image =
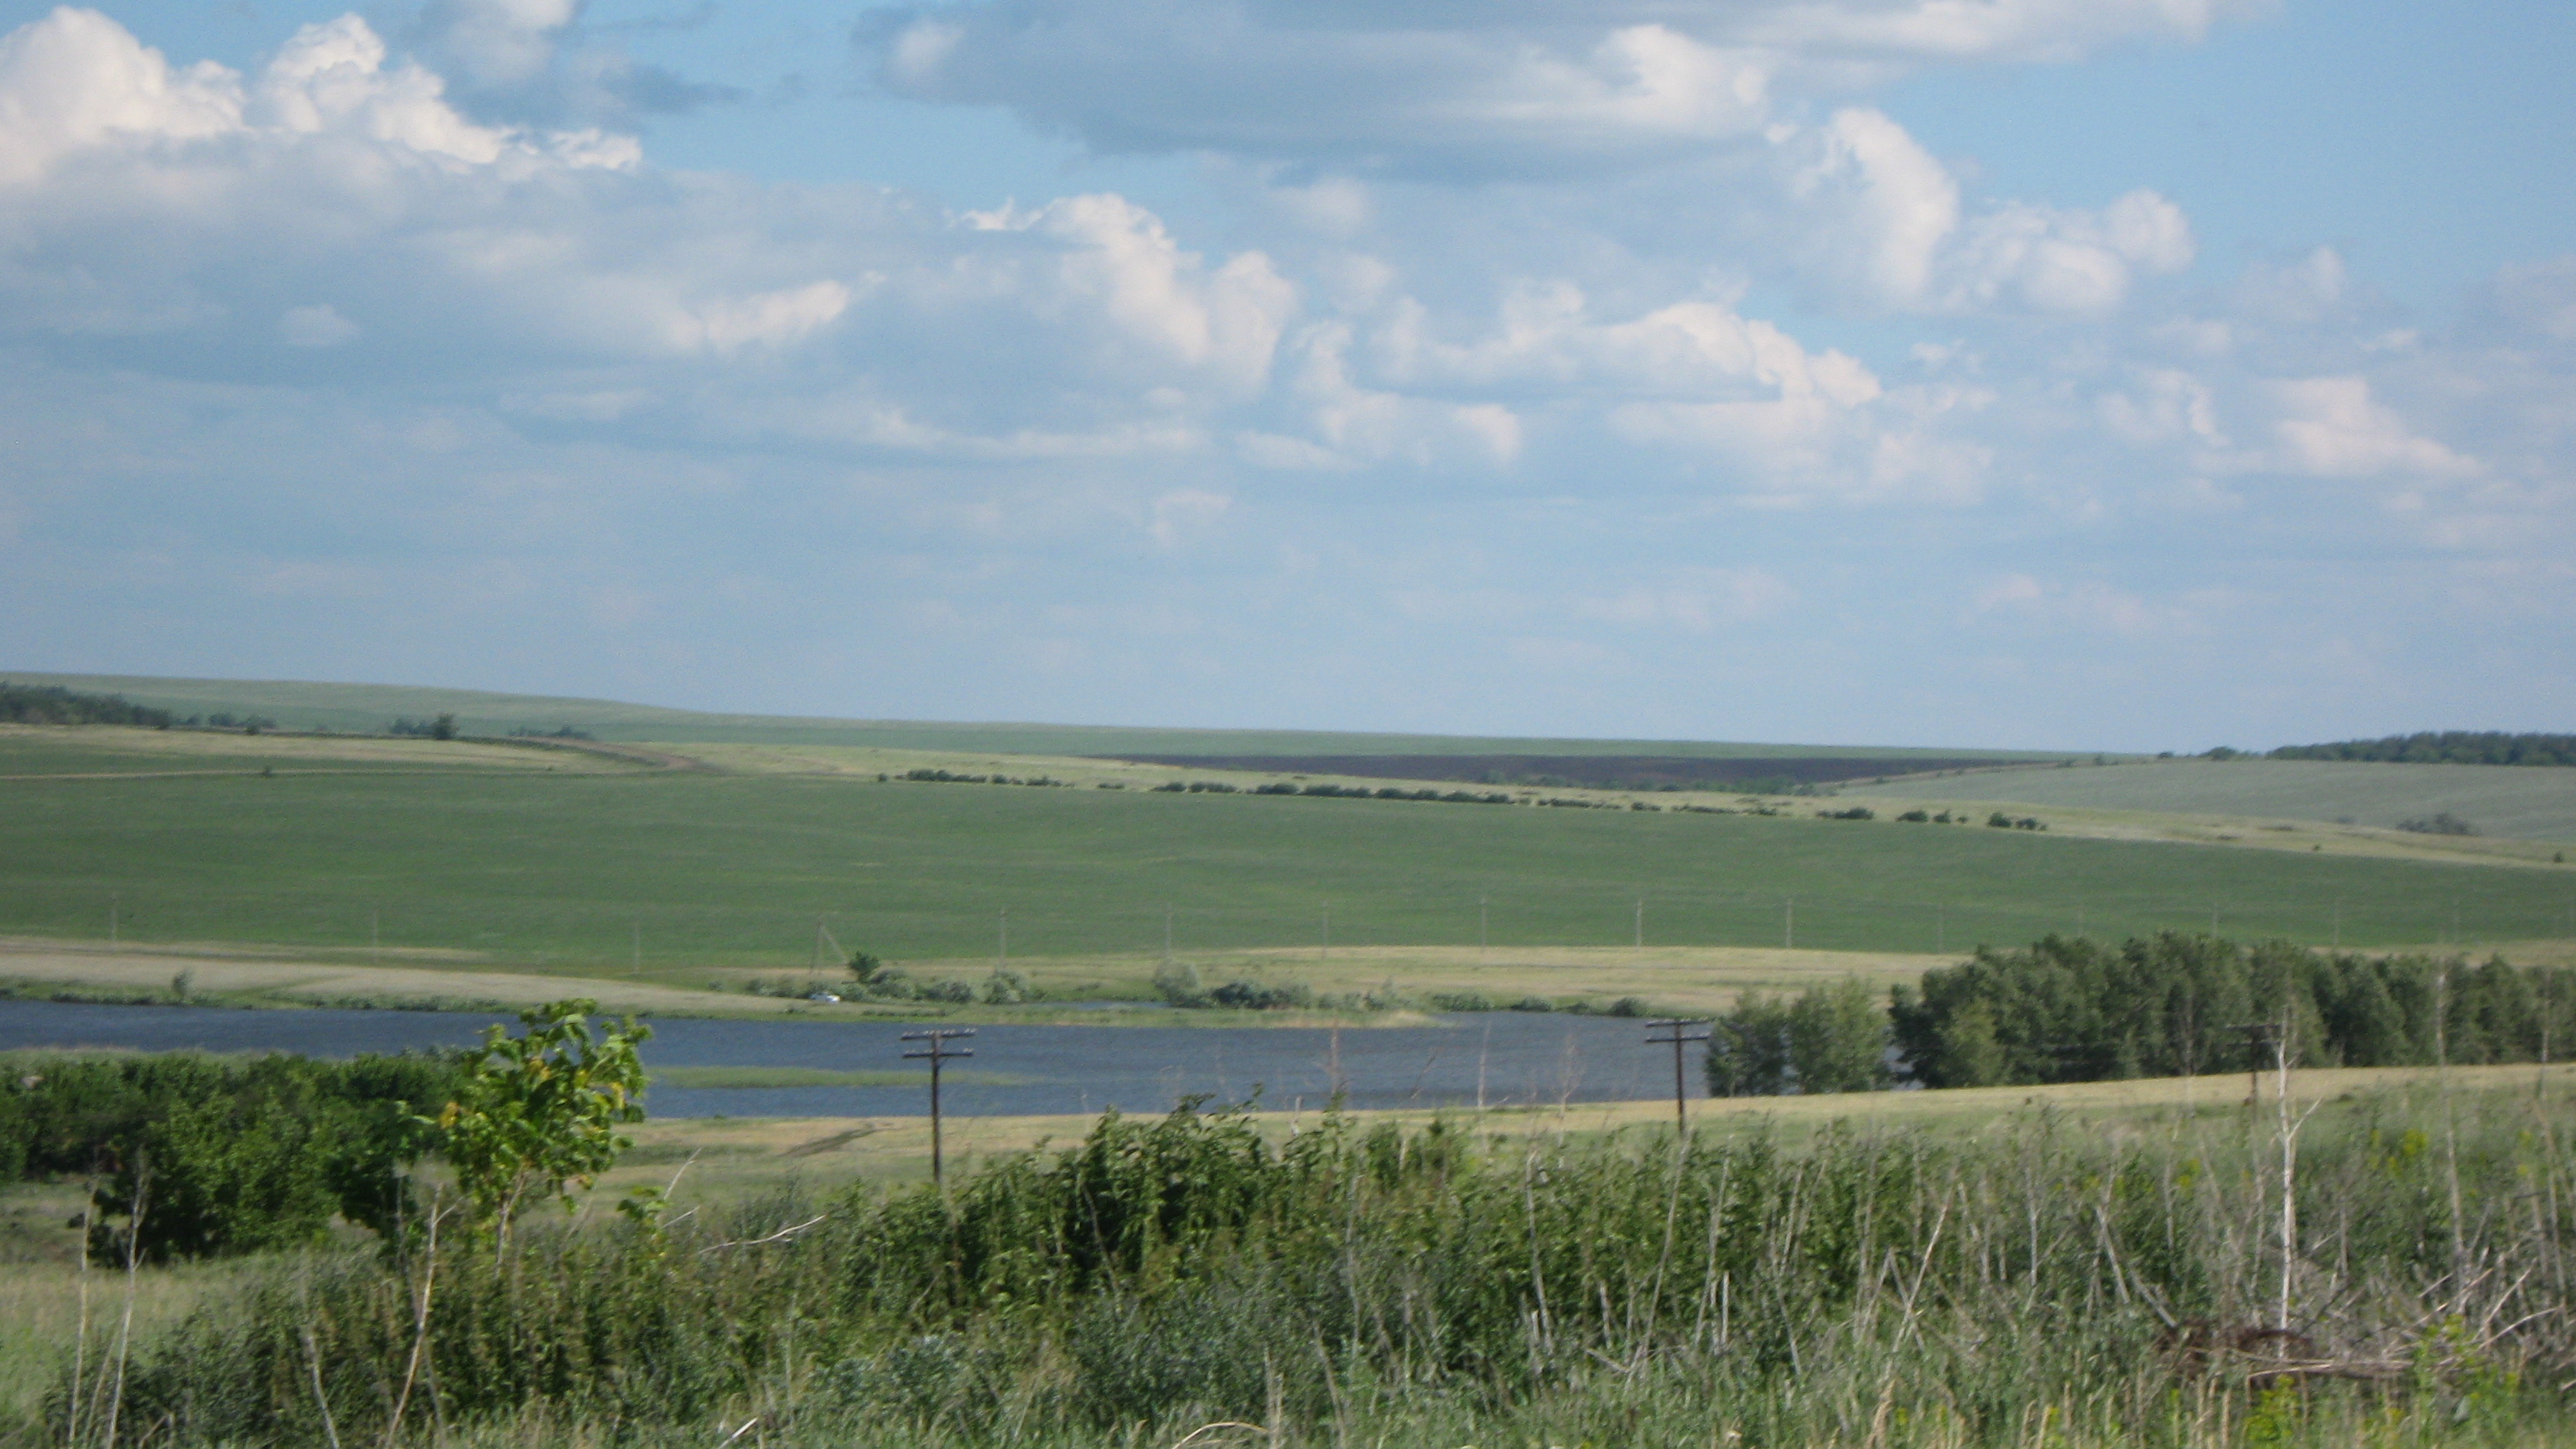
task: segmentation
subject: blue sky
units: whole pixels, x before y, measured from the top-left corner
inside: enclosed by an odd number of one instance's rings
[[[2576,728],[2576,245],[2574,8],[2180,0],[1443,0],[1397,8],[1334,0],[983,0],[901,7],[688,0],[154,3],[67,10],[0,0],[0,666],[436,683],[790,713],[2118,749],[2244,747],[2427,727]]]

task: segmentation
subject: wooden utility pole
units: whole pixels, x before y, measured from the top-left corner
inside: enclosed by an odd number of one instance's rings
[[[935,1188],[944,1185],[941,1090],[941,1069],[945,1060],[974,1056],[972,1048],[951,1048],[946,1044],[952,1040],[976,1035],[973,1028],[929,1028],[902,1033],[901,1041],[925,1043],[922,1047],[904,1052],[904,1059],[927,1059],[930,1063],[930,1097],[933,1144],[933,1175]]]
[[[2246,1035],[2249,1055],[2249,1106],[2259,1103],[2260,1079],[2264,1064],[2264,1054],[2282,1043],[2277,1023],[2265,1021],[2235,1025],[2225,1029]]]
[[[1709,1040],[1711,1023],[1705,1019],[1655,1019],[1646,1023],[1648,1045],[1668,1044],[1672,1047],[1677,1134],[1687,1133],[1686,1082],[1683,1047],[1688,1043]]]

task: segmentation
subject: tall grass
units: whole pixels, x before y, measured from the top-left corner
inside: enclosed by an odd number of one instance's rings
[[[282,1257],[142,1352],[127,1374],[125,1424],[158,1443],[380,1443],[417,1353],[410,1432],[456,1443],[760,1443],[1169,1444],[1206,1425],[1209,1442],[2220,1446],[2279,1443],[2538,1443],[2576,1428],[2564,1399],[2576,1362],[2567,1261],[2576,1210],[2564,1093],[2359,1099],[2309,1122],[2298,1150],[2294,1242],[2281,1242],[2280,1113],[2228,1109],[2117,1134],[2039,1109],[1968,1141],[1838,1128],[1794,1153],[1765,1138],[1554,1145],[1480,1138],[1464,1123],[1365,1132],[1339,1118],[1273,1148],[1239,1115],[1181,1112],[1156,1122],[1106,1118],[1076,1147],[997,1162],[942,1196],[926,1188],[802,1202],[793,1193],[679,1221],[520,1232],[506,1254],[451,1245]]]

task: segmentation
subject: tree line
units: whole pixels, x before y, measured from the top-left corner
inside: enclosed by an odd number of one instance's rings
[[[2576,970],[2429,957],[2321,953],[2283,940],[2248,946],[2206,935],[2169,932],[2119,943],[2053,935],[2018,950],[1979,949],[1971,961],[1926,973],[1917,987],[1895,986],[1884,1001],[1857,979],[1813,988],[1795,997],[1748,993],[1714,1026],[1705,1069],[1710,1093],[1725,1096],[1868,1090],[1910,1082],[1933,1088],[2077,1082],[2232,1071],[2270,1064],[2280,1042],[2295,1066],[2399,1066],[2563,1060],[2576,1037]]]
[[[132,703],[118,695],[77,692],[65,687],[26,685],[0,680],[0,722],[50,725],[105,724],[166,728],[175,721],[168,711]]]
[[[2281,747],[2269,751],[2268,758],[2278,759],[2551,766],[2576,766],[2576,734],[2440,731],[2388,736],[2384,738]]]
[[[567,1000],[520,1013],[521,1035],[494,1024],[475,1050],[324,1061],[281,1054],[233,1060],[192,1053],[116,1058],[14,1056],[0,1087],[0,1182],[84,1178],[90,1191],[82,1221],[91,1257],[106,1264],[186,1259],[308,1246],[325,1240],[335,1218],[374,1231],[390,1246],[420,1232],[425,1219],[411,1167],[433,1153],[451,1168],[473,1232],[502,1237],[520,1210],[551,1199],[571,1206],[567,1183],[585,1185],[629,1144],[617,1127],[642,1119],[645,1077],[636,1048],[651,1032],[630,1019],[592,1031],[589,1000]]]
[[[277,1054],[243,1061],[175,1054],[114,1059],[19,1058],[0,1090],[0,1182],[83,1176],[94,1182],[88,1247],[102,1261],[202,1256],[311,1242],[337,1217],[381,1230],[399,1214],[397,1167],[420,1157],[429,1140],[411,1108],[446,1100],[459,1072],[453,1057],[365,1056],[335,1063]]]

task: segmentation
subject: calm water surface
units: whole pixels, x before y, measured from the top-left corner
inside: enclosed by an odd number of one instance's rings
[[[1670,1049],[1647,1047],[1639,1021],[1501,1012],[1446,1017],[1429,1026],[1342,1029],[1233,1027],[1181,1028],[1071,1025],[986,1025],[967,1043],[977,1054],[958,1070],[1008,1076],[1010,1085],[948,1081],[942,1099],[952,1113],[987,1115],[1090,1113],[1114,1106],[1131,1113],[1160,1113],[1188,1094],[1236,1102],[1259,1090],[1266,1106],[1320,1108],[1339,1077],[1353,1107],[1527,1104],[1650,1098],[1671,1092]],[[334,1010],[263,1010],[0,1001],[0,1049],[88,1046],[225,1052],[275,1050],[325,1056],[473,1045],[494,1016],[481,1014]],[[904,1070],[900,1023],[658,1019],[643,1053],[649,1066],[801,1067],[846,1070]],[[770,1089],[652,1088],[648,1105],[655,1116],[916,1115],[928,1110],[923,1085]]]

